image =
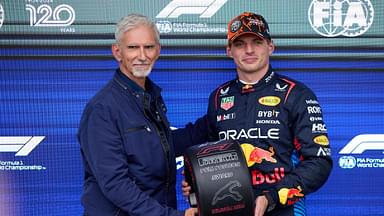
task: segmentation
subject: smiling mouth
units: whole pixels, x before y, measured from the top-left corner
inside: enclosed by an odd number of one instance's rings
[[[134,67],[138,67],[142,68],[147,67],[150,65],[148,64],[135,64]]]
[[[248,63],[253,63],[257,61],[257,58],[245,58],[247,59],[243,59],[242,61]]]

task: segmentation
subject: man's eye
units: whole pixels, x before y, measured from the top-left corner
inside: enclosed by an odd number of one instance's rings
[[[254,43],[259,45],[262,44],[263,44],[263,40],[255,40],[255,42]]]
[[[234,43],[232,44],[236,47],[240,47],[244,44],[242,43],[238,43],[240,42],[236,43]]]
[[[139,46],[130,45],[126,47],[131,50],[139,48],[137,47]]]
[[[155,47],[155,45],[148,45],[143,48],[147,49],[154,49]]]

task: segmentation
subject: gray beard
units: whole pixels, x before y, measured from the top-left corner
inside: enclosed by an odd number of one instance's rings
[[[132,72],[133,76],[135,76],[137,78],[144,78],[148,76],[149,76],[150,72],[151,74],[152,67],[151,67],[146,70],[142,70],[133,68]]]

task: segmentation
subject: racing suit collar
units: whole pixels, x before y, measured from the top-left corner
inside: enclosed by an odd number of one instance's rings
[[[275,77],[275,73],[272,69],[271,65],[270,65],[266,74],[256,83],[252,85],[253,84],[245,84],[240,81],[238,77],[237,76],[236,83],[241,93],[247,93],[252,92],[258,89],[262,88],[267,85],[273,82],[271,82]]]

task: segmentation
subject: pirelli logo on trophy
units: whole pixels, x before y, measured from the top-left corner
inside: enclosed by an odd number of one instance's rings
[[[190,184],[192,189],[190,193],[189,199],[191,206],[198,208],[200,216],[209,216],[218,215],[222,216],[229,215],[234,216],[253,215],[254,204],[254,200],[250,177],[246,161],[240,146],[237,141],[230,140],[228,141],[221,141],[214,143],[207,143],[189,148],[184,156],[185,164],[185,171],[186,181]]]

